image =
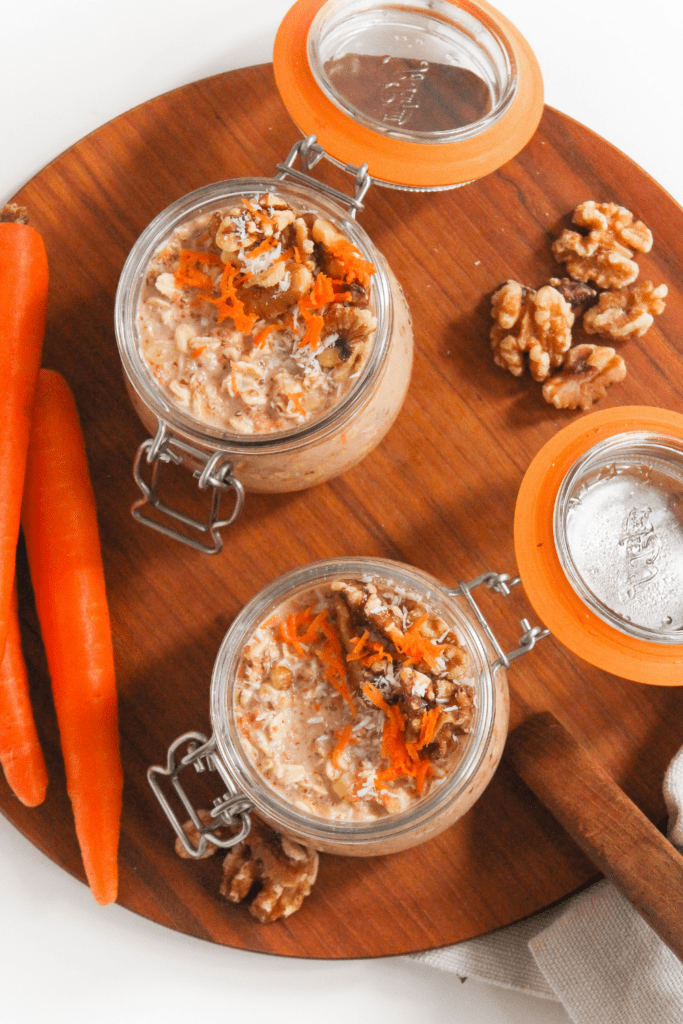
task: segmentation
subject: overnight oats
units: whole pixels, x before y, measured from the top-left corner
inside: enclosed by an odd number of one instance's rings
[[[505,676],[464,601],[431,577],[406,565],[378,559],[338,559],[297,569],[268,586],[244,609],[225,637],[214,668],[211,699],[216,749],[236,790],[251,800],[258,815],[280,833],[319,851],[361,856],[394,852],[423,842],[460,818],[487,786],[501,756],[507,727],[508,700]]]
[[[377,270],[328,219],[294,209],[281,197],[270,192],[203,215],[177,228],[149,264],[139,302],[138,325],[141,352],[154,377],[170,400],[199,419],[240,435],[262,435],[308,424],[335,406],[359,378],[375,339],[377,320],[370,307],[371,278]]]
[[[470,732],[475,703],[469,656],[452,627],[414,595],[386,581],[339,580],[296,597],[257,630],[245,649],[236,686],[237,720],[244,748],[261,775],[282,797],[304,812],[337,820],[364,821],[407,810],[448,775],[459,755],[460,738]]]
[[[170,205],[140,236],[128,259],[119,284],[116,311],[117,336],[129,392],[137,412],[153,437],[161,427],[194,451],[182,450],[182,461],[195,471],[213,457],[228,461],[235,478],[245,490],[268,492],[299,490],[319,483],[350,469],[380,442],[399,412],[409,384],[412,361],[412,327],[403,292],[384,259],[361,228],[336,201],[297,182],[268,179],[242,179],[206,186]]]

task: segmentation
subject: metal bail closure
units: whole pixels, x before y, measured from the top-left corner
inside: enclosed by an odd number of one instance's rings
[[[486,572],[468,583],[460,582],[458,587],[447,590],[450,595],[464,597],[467,601],[497,655],[497,659],[492,666],[493,672],[502,667],[508,669],[511,661],[527,653],[535,646],[536,642],[550,635],[550,629],[530,625],[529,619],[521,619],[523,633],[519,641],[519,647],[509,653],[505,654],[487,621],[470,592],[481,584],[505,597],[509,596],[512,588],[521,582],[519,575],[513,578],[506,574],[498,574],[494,572]]]
[[[253,807],[252,802],[238,791],[215,752],[215,741],[197,732],[188,732],[175,740],[168,750],[166,767],[153,766],[148,769],[147,776],[149,784],[189,857],[200,859],[206,854],[208,844],[225,849],[230,848],[245,839],[251,828],[250,812]],[[178,777],[180,772],[191,764],[197,772],[217,771],[226,788],[226,793],[214,800],[209,822],[203,821],[189,798]],[[169,779],[199,836],[197,847],[193,845],[161,787],[158,776],[163,776]],[[219,838],[215,833],[220,827],[232,827],[240,825],[236,834],[224,839]],[[177,758],[177,753],[184,744],[188,747],[184,756]]]
[[[346,208],[350,216],[355,219],[357,213],[364,209],[362,201],[372,182],[366,162],[359,167],[349,164],[343,165],[329,156],[318,143],[315,135],[310,135],[293,145],[284,163],[278,164],[276,178],[281,181],[289,178],[311,187],[336,201]],[[340,167],[354,178],[354,196],[349,195],[313,177],[305,172],[312,170],[322,158]],[[305,171],[294,168],[298,157]]]
[[[232,472],[232,463],[220,451],[209,455],[171,435],[167,424],[160,420],[158,430],[154,439],[149,438],[141,444],[136,454],[133,470],[134,478],[143,496],[131,506],[131,514],[139,522],[195,549],[210,554],[217,554],[222,550],[223,542],[219,531],[233,523],[241,513],[244,502],[244,488]],[[211,489],[211,500],[208,518],[205,522],[195,519],[163,503],[157,493],[158,475],[161,462],[172,462],[178,466],[182,463],[184,453],[199,462],[202,468],[193,471],[201,490]],[[156,509],[161,515],[183,523],[189,529],[210,537],[210,544],[144,513],[146,506]],[[229,489],[233,490],[235,498],[232,512],[228,518],[219,519],[221,495]],[[142,476],[143,455],[146,463],[152,466],[149,484]]]

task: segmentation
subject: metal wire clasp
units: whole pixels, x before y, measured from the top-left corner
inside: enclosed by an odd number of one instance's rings
[[[465,598],[497,655],[497,659],[492,666],[493,672],[502,667],[509,668],[511,661],[529,652],[539,640],[551,634],[547,628],[531,625],[528,619],[524,618],[520,623],[524,632],[519,641],[519,647],[509,653],[505,654],[486,619],[471,594],[472,590],[479,586],[483,585],[505,597],[509,596],[512,588],[521,582],[519,575],[513,578],[506,574],[498,574],[494,572],[486,572],[468,583],[460,582],[457,588],[449,589],[449,594]]]
[[[188,855],[196,859],[203,857],[209,844],[222,848],[230,848],[246,838],[251,828],[250,811],[254,806],[249,799],[237,791],[215,751],[215,740],[197,732],[189,732],[179,737],[169,748],[166,767],[153,766],[148,769],[147,778],[154,793]],[[179,772],[192,764],[196,771],[217,771],[226,787],[226,793],[214,800],[209,823],[203,822],[178,778]],[[191,842],[161,787],[158,776],[168,778],[199,835],[199,840],[196,848]],[[240,826],[237,833],[222,840],[214,833],[221,827]],[[188,745],[185,755],[178,758],[177,753],[183,745]]]
[[[342,165],[328,155],[317,142],[315,135],[311,135],[293,145],[284,163],[278,164],[276,178],[282,180],[289,178],[310,186],[312,182],[316,190],[334,199],[346,208],[350,216],[355,219],[356,213],[363,210],[363,199],[372,182],[366,163],[358,167],[350,164]],[[306,173],[311,170],[323,158],[335,164],[354,177],[354,193],[353,197],[330,186]],[[305,171],[300,171],[293,166],[299,158]]]
[[[210,554],[217,554],[222,550],[223,542],[219,531],[233,523],[241,513],[244,501],[244,488],[232,472],[232,464],[223,453],[217,452],[209,455],[173,436],[164,421],[160,421],[156,436],[143,442],[136,453],[133,470],[134,478],[144,497],[135,502],[131,508],[131,513],[136,520],[197,550]],[[193,471],[201,490],[211,489],[211,500],[208,518],[205,522],[193,518],[163,503],[157,494],[158,474],[161,463],[182,464],[184,453],[200,463],[203,468]],[[162,515],[183,523],[187,527],[211,538],[210,543],[206,543],[148,515],[143,510],[148,506],[156,510]],[[232,512],[227,518],[219,519],[221,495],[230,488],[234,491],[235,499]],[[148,483],[142,476],[143,456],[144,463],[152,465],[151,476]]]

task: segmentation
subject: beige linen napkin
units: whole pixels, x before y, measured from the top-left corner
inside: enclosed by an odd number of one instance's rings
[[[411,957],[424,964],[562,1003],[574,1024],[676,1024],[683,1021],[683,963],[666,947],[629,903],[606,881],[602,881],[545,912],[482,937]],[[668,838],[683,853],[683,748],[669,766],[662,786],[669,816]]]

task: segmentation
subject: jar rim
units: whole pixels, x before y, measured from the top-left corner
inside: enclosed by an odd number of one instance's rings
[[[235,456],[258,453],[281,453],[315,444],[337,431],[366,403],[386,361],[393,324],[393,309],[386,261],[362,227],[335,202],[312,187],[275,178],[237,178],[209,184],[182,196],[167,207],[143,230],[129,253],[120,277],[115,300],[115,330],[120,356],[126,376],[141,402],[176,435],[192,443]],[[377,269],[370,284],[377,325],[372,349],[358,378],[346,395],[318,418],[288,430],[259,435],[245,435],[234,433],[190,415],[168,398],[156,382],[140,350],[136,324],[138,305],[146,266],[176,228],[191,218],[210,211],[239,196],[254,197],[269,192],[275,193],[293,201],[305,204],[329,217]]]
[[[355,558],[348,557],[318,561],[288,572],[261,590],[239,614],[224,637],[215,662],[211,683],[210,714],[218,751],[236,786],[252,800],[256,808],[279,829],[295,832],[314,845],[321,841],[350,847],[403,836],[428,822],[466,790],[484,760],[494,725],[496,709],[494,671],[481,636],[447,587],[428,574],[405,564],[386,559],[365,557]],[[281,797],[264,781],[241,748],[233,711],[233,690],[244,645],[256,629],[287,596],[332,579],[367,575],[404,584],[436,601],[453,621],[473,660],[472,674],[477,688],[477,710],[474,729],[468,736],[467,748],[446,780],[406,811],[369,821],[341,822],[302,812]]]

